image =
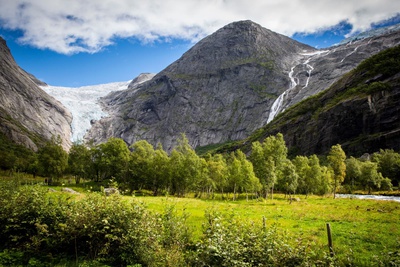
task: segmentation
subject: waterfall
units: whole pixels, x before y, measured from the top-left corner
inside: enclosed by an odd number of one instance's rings
[[[291,69],[291,70],[288,75],[291,82],[290,85],[290,87],[280,95],[279,96],[274,102],[272,106],[268,117],[267,124],[274,119],[274,118],[281,110],[284,99],[287,94],[289,90],[293,89],[297,84],[295,78],[293,77],[294,69],[297,66],[293,66]]]

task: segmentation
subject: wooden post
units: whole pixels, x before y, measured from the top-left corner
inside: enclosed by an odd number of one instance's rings
[[[266,220],[265,216],[261,217],[263,218],[263,229],[265,232],[266,228]]]
[[[331,228],[329,223],[327,223],[327,230],[328,240],[328,244],[331,258],[332,256],[333,258],[334,254],[333,245],[331,232]]]

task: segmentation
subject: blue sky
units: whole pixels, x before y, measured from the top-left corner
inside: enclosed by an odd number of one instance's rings
[[[51,85],[76,87],[80,86],[130,80],[143,72],[158,72],[177,59],[200,39],[231,22],[245,19],[249,19],[267,28],[318,48],[328,47],[339,42],[347,36],[371,28],[389,25],[400,22],[400,0],[366,0],[362,1],[342,0],[284,0],[276,1],[252,0],[250,6],[248,0],[89,0],[85,1],[43,0],[0,0],[0,35],[5,39],[16,61],[22,68]]]

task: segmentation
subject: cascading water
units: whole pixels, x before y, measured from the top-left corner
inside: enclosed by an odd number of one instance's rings
[[[273,104],[271,108],[267,122],[268,123],[272,121],[277,114],[283,111],[282,108],[283,103],[289,92],[297,86],[298,84],[295,77],[293,77],[294,71],[297,65],[296,65],[291,68],[291,69],[288,75],[291,82],[290,87],[277,98]],[[311,74],[314,69],[309,63],[313,58],[321,55],[322,54],[327,53],[324,55],[327,55],[332,51],[328,50],[322,50],[320,51],[316,51],[316,52],[300,54],[301,56],[305,56],[308,57],[305,62],[301,64],[306,66],[307,70],[307,79],[304,87],[301,88],[305,88],[308,86],[311,75]]]
[[[292,66],[291,70],[288,75],[291,82],[290,85],[289,89],[282,93],[274,102],[271,108],[267,122],[268,123],[273,120],[276,115],[280,112],[282,107],[283,101],[288,92],[289,91],[295,87],[297,86],[297,84],[295,79],[293,76],[294,70],[296,66]]]

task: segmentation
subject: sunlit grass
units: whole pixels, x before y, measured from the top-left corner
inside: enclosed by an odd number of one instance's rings
[[[174,206],[177,213],[188,215],[187,224],[192,230],[193,241],[199,240],[202,235],[202,226],[206,219],[205,214],[211,211],[234,214],[241,219],[254,224],[262,225],[265,217],[266,227],[275,227],[293,237],[293,241],[300,239],[307,241],[317,254],[328,253],[326,226],[328,222],[331,226],[335,253],[340,257],[352,256],[359,265],[368,265],[368,261],[377,256],[381,256],[390,251],[394,252],[400,250],[400,202],[352,199],[334,199],[330,196],[326,197],[312,196],[307,197],[297,195],[300,201],[289,202],[283,194],[275,194],[273,200],[251,199],[248,202],[243,194],[238,201],[223,200],[217,194],[216,199],[200,199],[190,195],[185,198],[178,198],[171,196],[156,197],[144,196],[122,196],[127,203],[131,201],[143,202],[148,209],[157,213],[163,213],[168,206]],[[57,191],[48,193],[50,197],[65,198],[72,201],[79,200],[94,191],[98,191],[100,187],[98,183],[84,183],[76,185],[65,180],[60,185],[49,187]],[[43,184],[43,178],[24,177],[23,184]],[[80,193],[78,196],[60,191],[64,187],[69,187]],[[10,179],[2,174],[0,179]]]
[[[375,255],[379,255],[386,250],[397,251],[400,240],[400,203],[389,201],[346,199],[337,199],[313,196],[306,198],[300,195],[300,201],[290,203],[283,195],[277,194],[274,200],[250,200],[228,201],[186,198],[162,197],[136,197],[135,199],[145,203],[148,208],[156,212],[162,212],[167,205],[174,205],[178,212],[189,214],[188,223],[193,229],[194,239],[200,238],[202,231],[202,225],[205,221],[205,213],[211,210],[215,210],[220,212],[233,213],[242,219],[255,224],[262,224],[264,216],[267,227],[277,226],[280,230],[285,231],[295,239],[300,238],[309,242],[316,250],[328,252],[326,226],[327,222],[331,225],[334,248],[337,254],[344,256],[353,252],[352,256],[356,258],[360,263],[365,263]]]

